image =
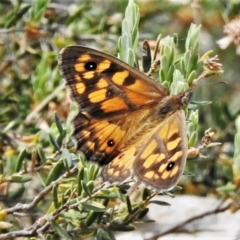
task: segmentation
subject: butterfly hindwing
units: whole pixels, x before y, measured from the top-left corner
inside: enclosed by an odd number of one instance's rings
[[[134,113],[130,113],[127,118],[97,120],[89,117],[80,112],[76,116],[73,121],[74,129],[73,135],[77,141],[77,148],[84,152],[88,160],[92,161],[97,162],[101,165],[104,165],[108,163],[121,152],[124,148],[136,145],[140,143],[140,138],[144,138],[144,133],[148,131],[149,127],[154,126],[154,118],[153,121],[149,121],[154,116],[152,110],[143,110],[139,112]]]
[[[156,130],[151,138],[146,142],[145,146],[140,150],[132,164],[132,173],[134,177],[148,185],[156,189],[164,191],[165,190],[169,190],[176,185],[179,179],[183,172],[185,166],[187,155],[188,144],[186,130],[187,132],[185,115],[183,110],[178,110],[170,116],[163,122],[159,126]]]
[[[117,182],[124,180],[128,176],[132,175],[138,181],[157,190],[169,190],[176,185],[183,172],[187,156],[187,144],[186,125],[185,116],[183,110],[177,111],[162,122],[147,136],[146,135],[145,143],[136,147],[132,147],[122,152],[110,163],[106,166],[104,168],[101,175],[104,181]]]
[[[137,149],[134,145],[128,149],[122,152],[115,157],[108,165],[104,166],[101,173],[101,177],[103,181],[107,181],[113,183],[120,183],[126,179],[131,176],[132,163],[136,157]]]

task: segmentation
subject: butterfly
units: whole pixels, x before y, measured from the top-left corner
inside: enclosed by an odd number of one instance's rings
[[[183,107],[188,103],[191,94],[190,90],[174,95],[170,95],[168,90],[150,77],[120,60],[108,54],[82,46],[67,46],[59,53],[59,63],[60,71],[71,93],[72,98],[79,105],[79,111],[73,120],[73,134],[77,143],[77,148],[85,154],[87,160],[95,162],[103,167],[101,174],[103,181],[120,182],[131,176],[139,182],[159,192],[171,190],[178,182],[183,172],[186,162],[188,147],[186,119]]]

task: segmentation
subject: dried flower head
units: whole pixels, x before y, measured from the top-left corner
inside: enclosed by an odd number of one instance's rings
[[[223,73],[222,64],[218,61],[220,61],[218,55],[215,55],[215,56],[211,58],[207,57],[208,58],[204,59],[203,64],[205,71],[208,71],[216,73],[214,74],[219,73]]]
[[[213,56],[215,57],[210,58],[209,55],[210,52],[208,52],[201,57],[200,61],[204,62],[203,63],[203,67],[204,71],[192,82],[191,87],[192,87],[196,86],[198,81],[202,79],[206,78],[213,75],[219,74],[224,72],[221,64],[218,55]]]
[[[225,49],[233,42],[236,46],[236,50],[237,54],[240,54],[240,19],[239,17],[235,19],[234,19],[230,22],[224,26],[224,33],[227,35],[221,39],[217,41],[217,45],[218,44],[220,48]]]

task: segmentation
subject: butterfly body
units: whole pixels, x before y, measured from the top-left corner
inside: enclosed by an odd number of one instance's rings
[[[77,142],[77,148],[85,153],[87,160],[93,161],[104,166],[101,176],[105,180],[113,182],[124,180],[131,175],[139,181],[159,191],[164,191],[170,189],[176,185],[184,169],[187,155],[187,142],[185,114],[182,108],[189,101],[190,90],[171,97],[167,89],[149,77],[118,59],[99,51],[81,46],[68,46],[61,51],[59,63],[62,74],[70,88],[73,99],[79,104],[79,112],[73,121],[74,130],[73,134]]]

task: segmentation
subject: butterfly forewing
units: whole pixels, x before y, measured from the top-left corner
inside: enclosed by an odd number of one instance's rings
[[[77,142],[77,148],[84,152],[87,159],[93,161],[98,162],[100,165],[109,163],[119,152],[118,149],[124,138],[126,132],[121,126],[114,121],[100,120],[96,121],[95,119],[88,119],[84,114],[80,113],[75,117],[73,122],[74,126],[74,130],[73,134]]]
[[[137,110],[158,104],[159,100],[160,99],[168,94],[168,91],[149,77],[118,59],[104,53],[95,50],[80,46],[70,46],[63,49],[60,54],[60,59],[59,61],[61,72],[66,81],[66,84],[70,86],[73,99],[78,103],[82,111],[89,117],[99,119],[108,119],[121,117]]]

